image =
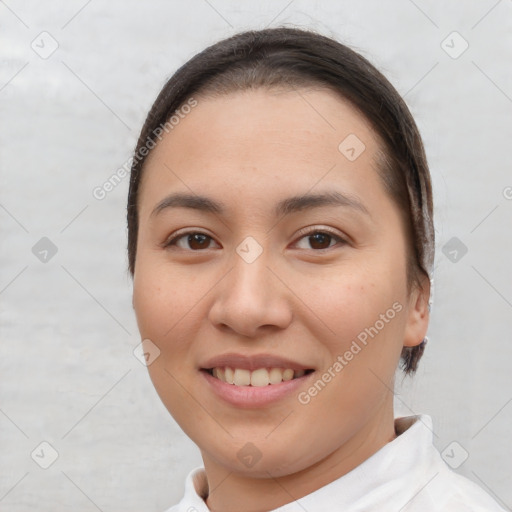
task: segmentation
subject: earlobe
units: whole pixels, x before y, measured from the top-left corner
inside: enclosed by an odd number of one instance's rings
[[[426,276],[422,279],[421,286],[415,285],[410,295],[407,323],[406,325],[403,346],[410,347],[420,345],[425,338],[428,327],[430,315],[430,308],[429,304],[430,292],[430,279]]]

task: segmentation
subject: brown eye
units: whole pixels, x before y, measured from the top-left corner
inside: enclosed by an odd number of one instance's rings
[[[211,240],[211,238],[206,235],[200,233],[189,235],[187,237],[187,242],[193,250],[200,249],[198,250],[203,249],[209,245],[209,240]]]
[[[210,236],[200,232],[187,232],[175,236],[167,241],[164,246],[167,247],[176,246],[181,249],[185,250],[198,251],[208,249],[212,240],[214,240]]]
[[[323,250],[328,249],[336,245],[331,243],[334,241],[341,245],[346,244],[346,241],[338,235],[331,232],[327,230],[310,230],[305,232],[301,231],[302,236],[299,242],[302,240],[306,240],[306,247],[298,247],[302,249],[306,249]]]
[[[330,241],[334,238],[330,235],[325,233],[318,232],[308,237],[312,248],[317,249],[324,249],[330,247]]]

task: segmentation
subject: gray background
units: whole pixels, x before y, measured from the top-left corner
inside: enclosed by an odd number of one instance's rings
[[[0,0],[0,210],[2,249],[0,272],[0,433],[1,439],[0,510],[161,511],[181,499],[185,475],[201,462],[197,449],[179,429],[160,402],[144,367],[132,352],[140,341],[131,305],[131,282],[127,274],[125,212],[128,178],[100,201],[91,194],[129,158],[147,111],[168,76],[202,47],[242,29],[284,25],[309,27],[347,43],[369,58],[384,72],[408,102],[423,135],[434,181],[437,242],[434,301],[428,349],[416,376],[396,388],[397,414],[429,413],[434,419],[434,444],[456,465],[469,456],[456,470],[480,484],[509,510],[512,506],[511,379],[512,281],[511,262],[512,180],[510,157],[512,129],[512,0],[430,2],[422,0],[370,1],[263,1],[193,0],[189,1],[75,0],[47,2]],[[53,449],[59,456],[46,470],[39,466],[52,462]]]

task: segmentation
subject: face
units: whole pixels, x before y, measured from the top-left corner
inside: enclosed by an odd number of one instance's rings
[[[373,440],[383,436],[383,428],[392,428],[392,391],[394,374],[402,347],[419,344],[428,324],[427,300],[416,289],[408,295],[406,276],[407,243],[398,208],[386,192],[374,164],[379,145],[377,137],[362,115],[333,93],[322,89],[293,92],[254,90],[214,98],[197,98],[199,104],[157,144],[147,160],[139,197],[139,227],[134,280],[133,301],[141,336],[157,346],[161,353],[149,366],[150,376],[164,404],[188,436],[199,446],[206,466],[255,477],[291,475],[330,462],[330,467],[350,458],[362,458]]]

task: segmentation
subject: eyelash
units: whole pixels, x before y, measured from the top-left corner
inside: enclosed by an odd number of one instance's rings
[[[345,245],[349,242],[335,232],[327,228],[320,228],[314,227],[312,228],[304,228],[299,231],[300,238],[297,240],[302,240],[302,239],[315,234],[322,234],[327,235],[338,242],[341,245]],[[187,236],[197,234],[203,235],[213,240],[212,236],[200,231],[188,231],[179,233],[167,239],[162,245],[163,248],[169,248],[176,245],[177,241]],[[334,246],[321,249],[310,249],[316,252],[321,252],[330,249]],[[200,252],[205,249],[200,250],[182,249],[191,252]]]

